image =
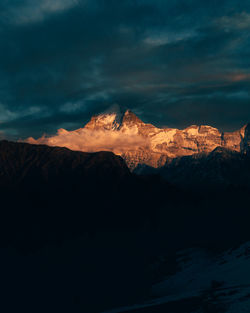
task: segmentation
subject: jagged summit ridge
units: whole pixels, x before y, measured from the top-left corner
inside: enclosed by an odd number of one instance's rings
[[[102,114],[94,116],[91,119],[85,126],[86,129],[97,130],[103,129],[106,130],[115,130],[119,128],[119,120],[118,122],[116,113],[111,113],[113,114]]]
[[[217,128],[207,125],[192,125],[182,130],[171,128],[158,128],[151,124],[147,124],[140,120],[132,111],[128,110],[122,115],[119,123],[116,113],[112,113],[97,116],[93,122],[92,120],[84,127],[89,128],[89,124],[93,125],[92,129],[102,129],[137,135],[151,142],[148,148],[143,147],[133,148],[121,154],[124,158],[131,169],[135,168],[139,164],[146,164],[150,166],[157,167],[163,166],[167,159],[191,155],[198,153],[208,153],[220,147],[239,152],[243,152],[249,147],[250,139],[250,124],[245,125],[239,130],[232,132],[220,132]]]
[[[129,125],[136,124],[145,124],[130,110],[126,110],[122,118],[122,122],[123,126],[125,124]]]
[[[117,112],[103,113],[98,115],[94,115],[91,119],[85,126],[86,129],[98,130],[102,129],[103,130],[119,130],[122,128],[130,127],[134,127],[137,124],[144,124],[132,111],[128,110],[127,110],[123,113]]]
[[[247,124],[237,131],[231,132],[220,132],[217,128],[207,125],[192,125],[182,130],[175,128],[159,128],[149,123],[145,123],[130,110],[121,113],[117,108],[114,111],[106,112],[93,116],[89,122],[84,127],[74,131],[68,131],[61,128],[55,137],[41,138],[37,140],[30,138],[26,141],[30,143],[44,143],[50,145],[64,146],[74,150],[87,151],[92,152],[104,150],[105,151],[111,151],[123,157],[130,168],[132,170],[140,164],[148,165],[156,168],[162,166],[169,160],[180,157],[193,155],[199,153],[209,153],[218,147],[220,147],[239,152],[245,152],[249,150],[250,144],[250,124]]]

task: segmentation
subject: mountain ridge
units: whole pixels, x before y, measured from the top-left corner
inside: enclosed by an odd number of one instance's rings
[[[107,169],[111,175],[110,169],[114,175],[121,178],[131,174],[130,173],[123,159],[111,152],[103,151],[92,153],[77,151],[73,151],[64,147],[51,147],[47,145],[34,145],[26,143],[17,142],[13,142],[5,140],[0,140],[0,185],[6,186],[6,183],[18,180],[20,184],[20,179],[26,176],[29,176],[29,172],[39,168],[40,172],[36,178],[39,178],[44,181],[48,181],[53,177],[46,177],[47,173],[51,172],[58,174],[60,169],[62,175],[66,175],[68,171],[79,172],[87,178],[92,175],[91,171],[95,171],[100,168],[103,172],[98,173],[99,178],[102,179]]]
[[[235,190],[249,190],[250,186],[250,178],[249,174],[250,170],[250,156],[248,152],[243,153],[223,147],[218,147],[208,153],[199,153],[187,156],[179,157],[169,160],[162,168],[154,168],[149,166],[143,165],[138,166],[133,172],[140,175],[159,175],[168,182],[186,190],[203,192],[223,190],[229,190],[233,188]]]
[[[102,125],[102,128],[114,131],[129,132],[133,131],[143,137],[150,140],[150,148],[147,149],[139,147],[135,150],[130,150],[123,153],[120,155],[124,158],[130,169],[134,170],[139,164],[144,164],[156,168],[164,166],[168,159],[205,152],[209,153],[220,147],[234,151],[241,152],[245,152],[248,148],[249,145],[248,140],[250,127],[250,123],[246,124],[238,130],[231,132],[220,132],[217,128],[207,125],[191,125],[184,129],[183,130],[174,128],[159,128],[149,123],[145,123],[140,119],[131,111],[127,110],[122,116],[119,123],[117,124],[116,113],[112,113],[96,115],[95,118],[86,124],[84,128],[90,128],[94,130],[100,129],[100,124],[95,122],[99,120],[108,121],[108,116],[113,118],[115,122],[115,127],[106,127],[106,125]]]
[[[89,122],[82,128],[73,131],[59,130],[57,135],[36,140],[28,137],[27,142],[32,143],[43,143],[51,145],[65,146],[73,150],[77,150],[84,151],[89,149],[88,145],[82,145],[83,142],[91,141],[91,152],[101,149],[113,152],[123,157],[132,172],[138,165],[144,164],[156,168],[164,166],[169,159],[196,154],[203,152],[209,153],[218,147],[223,147],[235,151],[243,153],[249,149],[250,143],[250,124],[248,123],[238,130],[231,132],[221,132],[217,128],[207,125],[192,125],[182,130],[175,128],[159,128],[149,123],[145,123],[131,111],[128,110],[123,113],[110,112],[93,116]],[[78,142],[75,149],[74,142]],[[71,139],[67,143],[65,140]]]

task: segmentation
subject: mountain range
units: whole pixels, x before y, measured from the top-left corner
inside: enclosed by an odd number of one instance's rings
[[[104,150],[111,151],[123,157],[130,169],[133,170],[139,165],[147,165],[156,168],[163,166],[171,160],[179,157],[192,155],[202,153],[209,153],[218,147],[220,147],[243,153],[247,151],[250,144],[250,124],[247,124],[237,131],[231,132],[222,132],[215,128],[210,126],[204,125],[199,126],[193,125],[181,130],[174,128],[160,128],[148,123],[144,123],[132,111],[128,110],[124,113],[105,113],[94,116],[91,119],[83,128],[71,131],[60,129],[55,136],[43,137],[37,140],[28,137],[27,142],[32,143],[42,143],[52,145],[65,146],[73,150],[90,151],[97,151]]]

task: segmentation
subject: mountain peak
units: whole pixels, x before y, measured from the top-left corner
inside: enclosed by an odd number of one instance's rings
[[[139,164],[145,164],[156,167],[164,166],[166,160],[186,156],[203,153],[210,153],[216,148],[212,155],[224,154],[220,147],[239,152],[246,153],[250,150],[250,124],[247,124],[239,130],[232,132],[221,132],[216,128],[206,125],[192,125],[182,130],[171,128],[158,128],[151,124],[145,123],[141,120],[131,110],[121,111],[119,106],[113,106],[106,111],[98,115],[93,116],[89,122],[84,127],[74,131],[59,130],[58,133],[50,138],[43,137],[37,140],[30,138],[25,141],[32,143],[46,143],[53,146],[58,145],[64,146],[74,150],[87,151],[115,151],[115,153],[122,156],[132,169]]]
[[[131,110],[127,110],[124,114],[122,121],[123,126],[125,124],[143,124],[143,123]]]
[[[96,115],[91,118],[91,119],[85,126],[86,129],[97,130],[113,130],[118,129],[118,128],[120,124],[119,117],[117,113],[101,113],[103,114]]]
[[[128,126],[132,126],[136,124],[144,124],[137,116],[137,115],[130,110],[129,109],[125,111],[125,113],[121,113],[120,107],[116,106],[113,106],[103,113],[97,114],[99,115],[94,115],[91,119],[85,126],[85,128],[93,130],[103,129],[108,130],[116,130],[125,125]]]
[[[97,115],[92,116],[91,120],[85,125],[86,130],[87,129],[96,130],[117,130],[121,127],[125,125],[128,126],[132,126],[136,124],[144,124],[131,110],[127,110],[122,115],[120,108],[117,109],[117,106],[113,107],[103,113],[101,113]]]
[[[243,128],[245,132],[250,133],[250,123],[248,123],[244,125]]]

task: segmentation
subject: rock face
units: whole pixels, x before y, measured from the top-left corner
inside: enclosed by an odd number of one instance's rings
[[[117,115],[114,113],[110,114],[105,114],[97,116],[93,116],[88,124],[85,125],[86,130],[87,129],[94,130],[116,130],[119,126],[119,122],[117,119]]]
[[[250,157],[249,153],[242,153],[222,147],[218,147],[209,153],[199,153],[189,156],[179,157],[174,159],[162,167],[157,169],[150,167],[137,167],[136,172],[139,174],[157,174],[164,178],[166,181],[170,182],[179,187],[190,190],[220,190],[230,188],[241,189],[250,188]]]
[[[138,164],[145,164],[156,168],[164,165],[167,160],[183,156],[187,156],[199,153],[208,153],[212,151],[217,147],[223,147],[234,151],[241,152],[247,151],[250,144],[250,124],[246,125],[239,130],[234,132],[226,132],[224,133],[213,127],[205,125],[198,126],[194,125],[182,130],[171,128],[157,128],[151,124],[147,124],[142,121],[132,112],[128,110],[121,118],[114,113],[110,114],[103,114],[93,117],[89,123],[84,127],[93,131],[102,129],[116,132],[120,132],[142,137],[149,143],[147,147],[139,147],[120,153],[132,171]]]
[[[244,153],[248,151],[250,146],[250,124],[246,125],[237,131],[231,132],[221,132],[216,128],[205,125],[198,126],[192,125],[182,130],[174,128],[159,128],[149,123],[145,123],[141,120],[132,112],[128,110],[124,113],[116,112],[100,114],[92,117],[90,121],[82,128],[76,130],[70,131],[63,129],[59,129],[56,135],[48,137],[42,137],[36,140],[30,137],[25,141],[32,144],[45,144],[51,146],[55,146],[66,147],[72,150],[88,152],[110,151],[117,155],[122,156],[132,172],[138,165],[147,165],[156,168],[161,167],[173,159],[185,156],[189,156],[200,153],[209,153],[218,147],[222,147],[230,150]]]

